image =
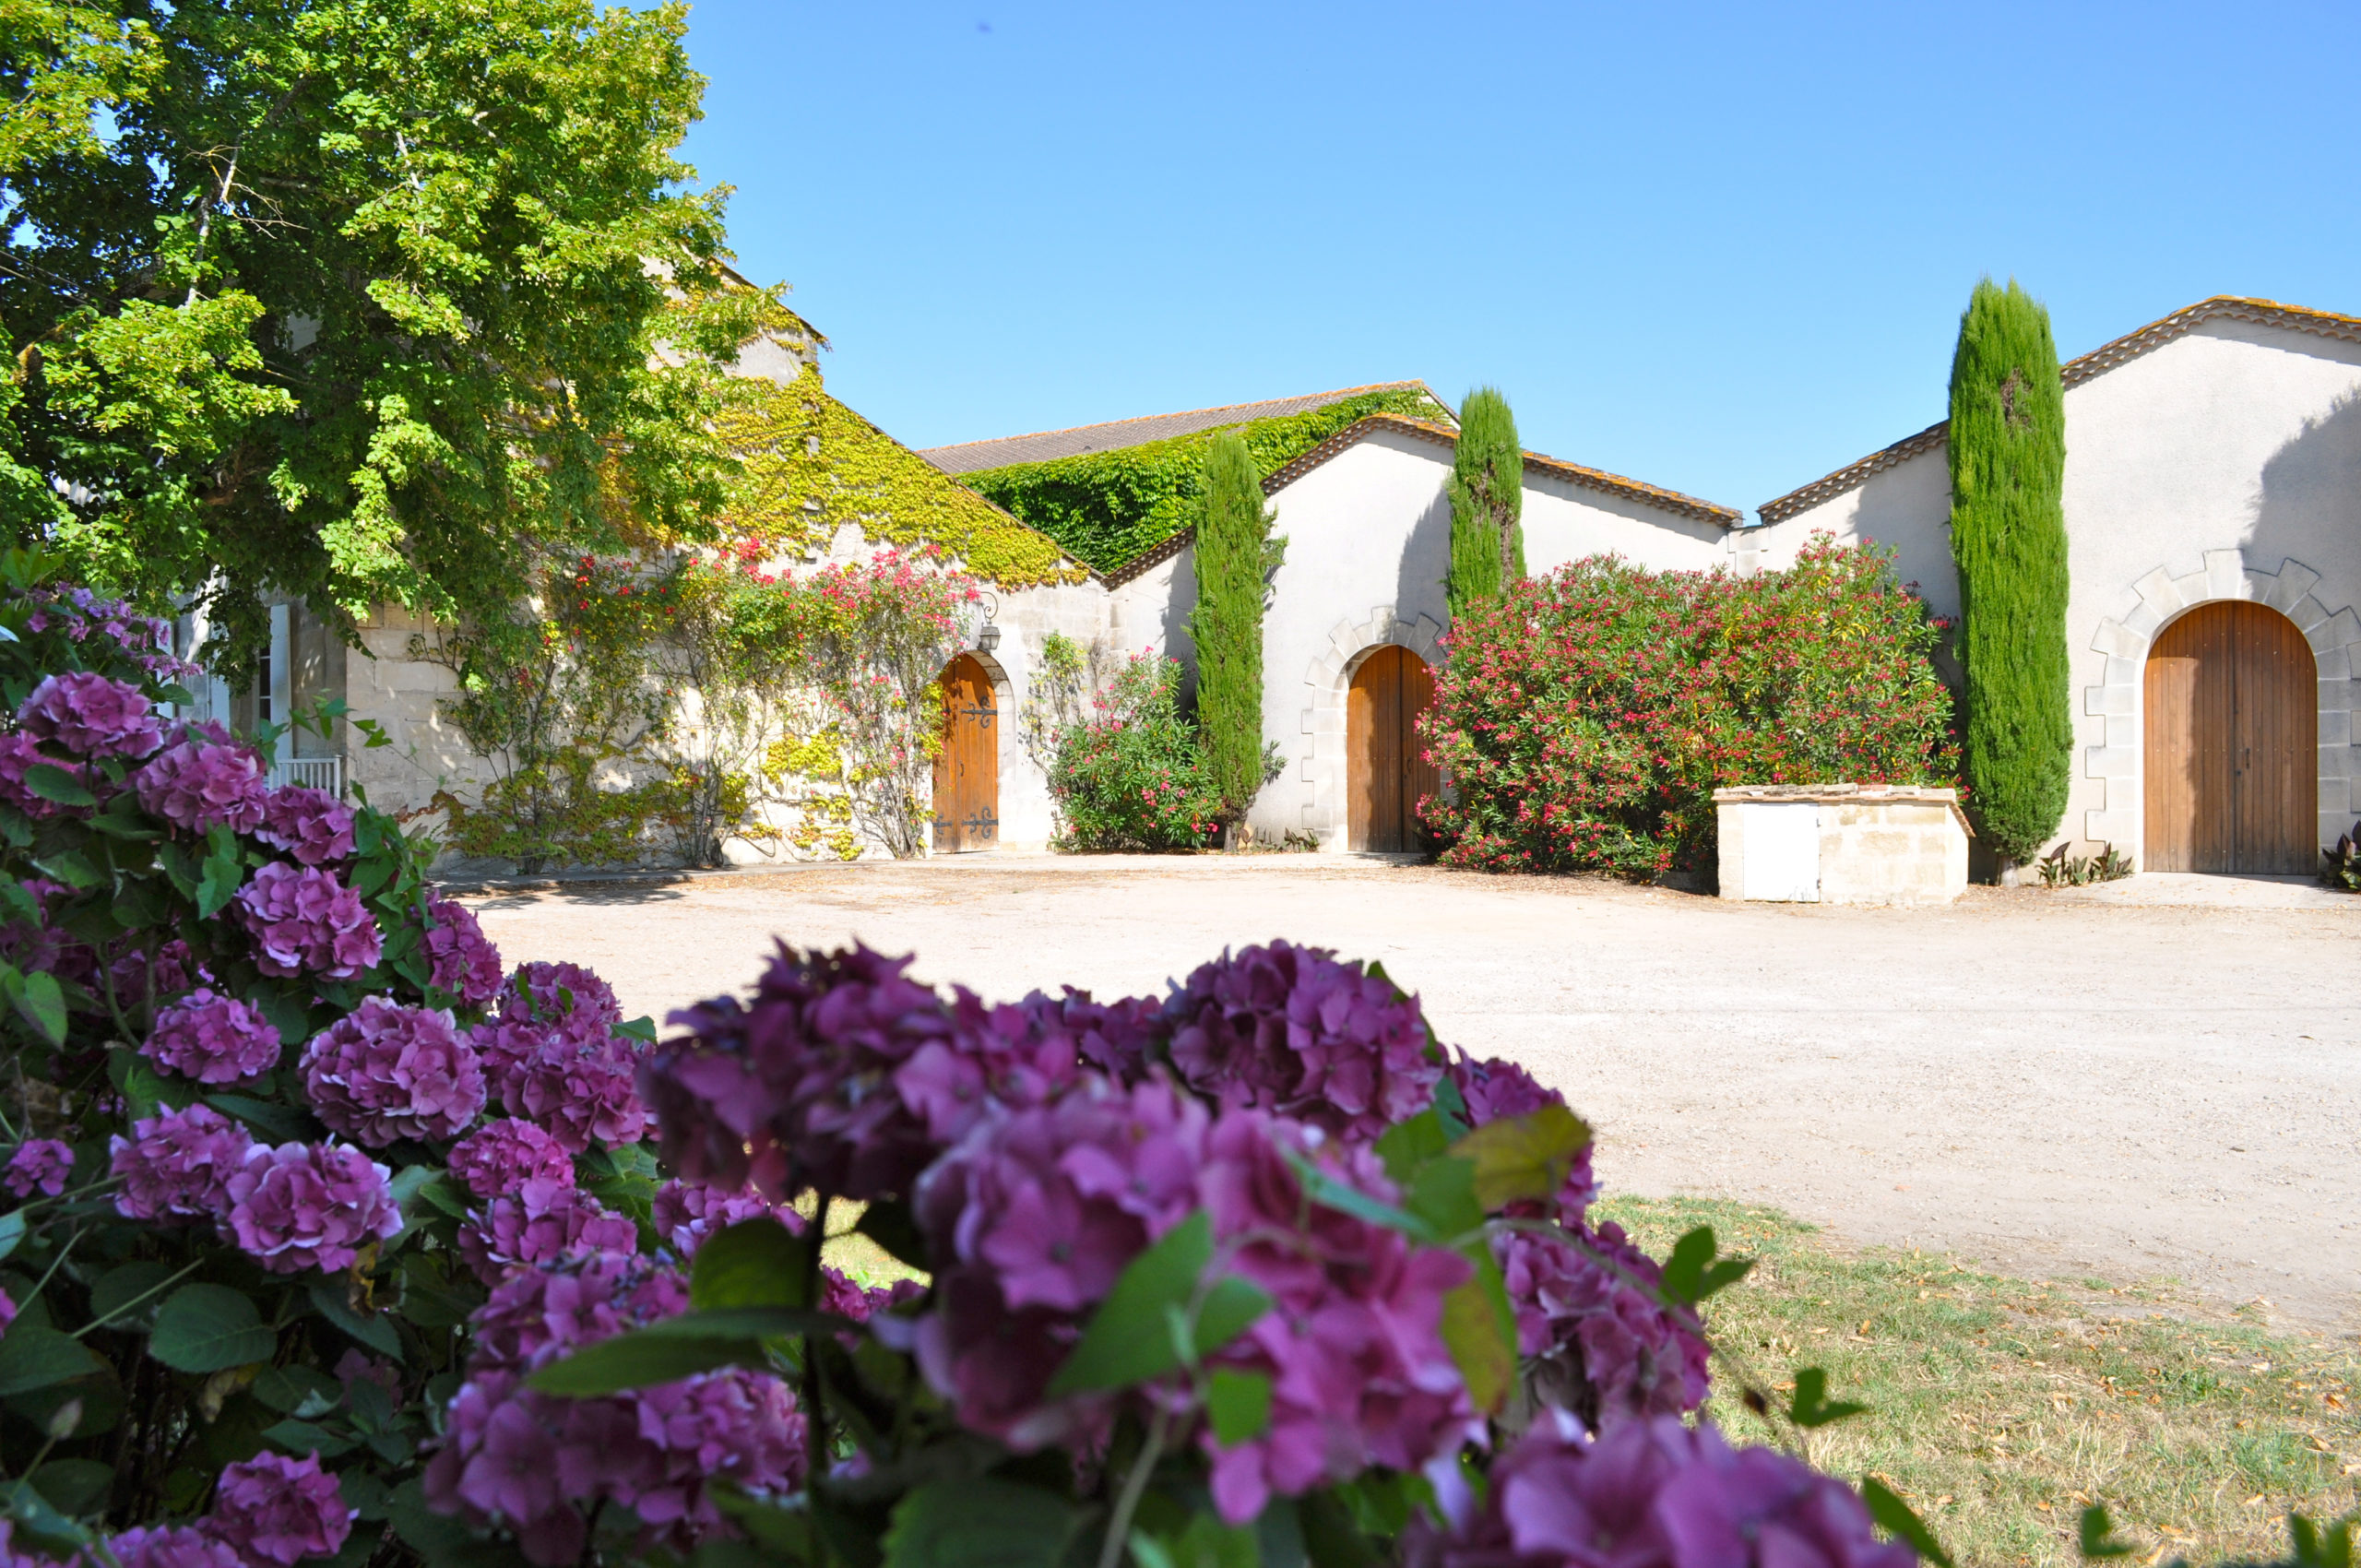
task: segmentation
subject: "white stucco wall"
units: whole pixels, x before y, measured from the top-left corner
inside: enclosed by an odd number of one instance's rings
[[[2289,614],[2314,646],[2320,673],[2319,814],[2323,845],[2351,826],[2361,803],[2352,782],[2361,768],[2351,743],[2361,599],[2361,344],[2277,326],[2218,318],[2069,387],[2065,395],[2067,454],[2063,490],[2070,581],[2068,624],[2077,742],[2073,785],[2059,838],[2084,853],[2107,841],[2140,856],[2143,848],[2141,700],[2144,658],[2156,631],[2194,604],[2224,599],[2259,599]],[[1744,543],[1764,566],[1784,565],[1815,531],[1897,546],[1903,576],[1916,578],[1937,613],[1956,614],[1958,600],[1949,545],[1947,456],[1939,443],[1855,489],[1774,525],[1747,531]]]

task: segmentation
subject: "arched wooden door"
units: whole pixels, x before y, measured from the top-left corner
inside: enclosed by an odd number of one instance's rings
[[[934,763],[932,846],[938,854],[989,849],[997,844],[997,712],[992,682],[980,662],[964,653],[954,659],[940,677],[944,707],[943,744]]]
[[[1370,654],[1352,675],[1347,703],[1348,847],[1357,850],[1407,852],[1426,849],[1426,833],[1415,815],[1419,798],[1440,790],[1440,773],[1423,760],[1415,721],[1433,704],[1434,683],[1427,663],[1407,649],[1388,645]]]
[[[2144,671],[2144,870],[2272,874],[2309,874],[2317,864],[2317,664],[2308,641],[2288,618],[2260,603],[2227,601],[2202,605],[2167,625],[2153,642]]]

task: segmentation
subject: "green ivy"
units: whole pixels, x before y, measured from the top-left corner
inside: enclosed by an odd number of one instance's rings
[[[1266,478],[1334,434],[1366,417],[1384,412],[1450,422],[1451,411],[1423,388],[1395,388],[1361,394],[1302,413],[1269,418],[1113,450],[983,470],[961,476],[964,482],[1053,540],[1070,555],[1104,573],[1117,570],[1193,524],[1203,492],[1205,451],[1216,434],[1241,434],[1260,476]]]

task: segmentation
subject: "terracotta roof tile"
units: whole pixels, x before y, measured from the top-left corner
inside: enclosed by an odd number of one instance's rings
[[[1639,500],[1657,507],[1730,528],[1743,522],[1743,512],[1654,485],[1529,451],[1523,454],[1525,469],[1607,493]],[[1398,415],[1370,415],[1338,432],[1264,479],[1264,495],[1272,495],[1372,434],[1386,431],[1406,434],[1448,448],[1454,448],[1458,434],[1448,426]],[[1110,587],[1128,582],[1180,553],[1193,539],[1193,529],[1186,528],[1105,576]]]
[[[2361,317],[2237,296],[2213,296],[2152,323],[2061,365],[2062,383],[2070,388],[2183,336],[2209,319],[2234,319],[2283,327],[2337,339],[2361,342]],[[1945,444],[1947,420],[1766,503],[1758,509],[1762,525],[1778,523],[1859,486],[1877,473]]]
[[[1122,448],[1253,421],[1306,412],[1350,398],[1381,391],[1417,390],[1432,394],[1422,381],[1413,380],[1344,388],[1288,398],[1142,417],[1046,432],[923,449],[919,453],[947,473],[955,474]]]

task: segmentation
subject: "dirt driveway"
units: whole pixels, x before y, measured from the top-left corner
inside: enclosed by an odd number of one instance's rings
[[[2269,1301],[2275,1316],[2316,1329],[2361,1330],[2361,899],[2301,908],[2144,907],[1983,888],[1947,910],[1890,911],[1740,905],[1584,879],[1493,879],[1429,868],[1294,857],[1131,861],[979,858],[733,875],[664,885],[601,885],[470,898],[508,959],[574,957],[611,977],[632,1010],[657,1013],[752,980],[774,933],[801,944],[868,943],[919,955],[918,973],[1000,998],[1070,982],[1106,995],[1152,992],[1227,944],[1283,936],[1385,962],[1448,1040],[1522,1061],[1596,1123],[1602,1179],[1652,1195],[1683,1191],[1773,1204],[1856,1241],[1945,1248],[2013,1273],[2175,1278],[2223,1301]]]

